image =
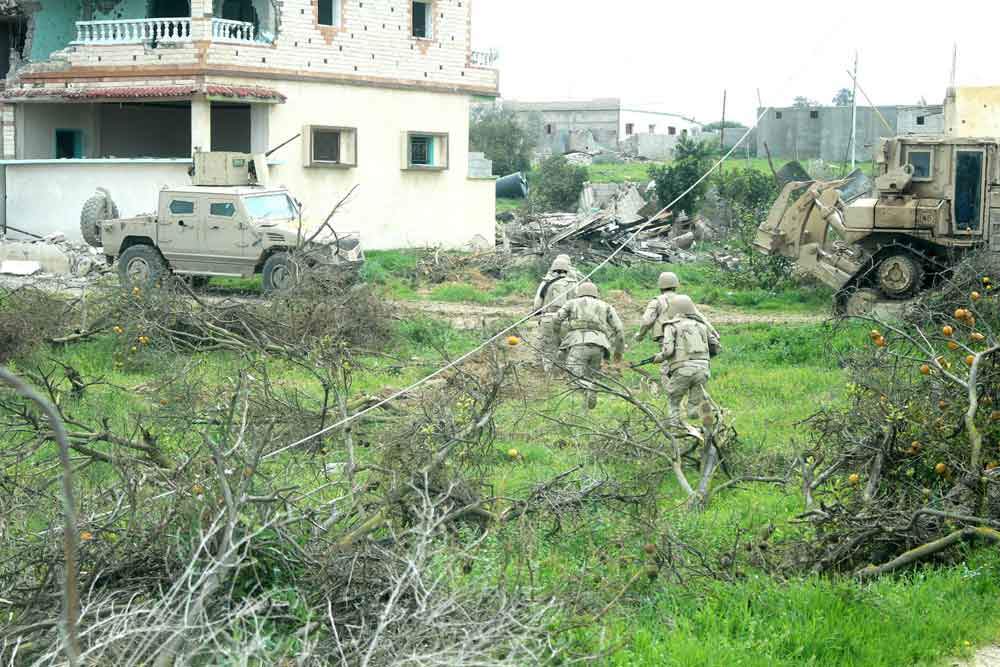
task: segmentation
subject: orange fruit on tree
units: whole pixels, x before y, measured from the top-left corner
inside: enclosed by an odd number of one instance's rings
[[[966,324],[970,327],[970,328],[975,326],[976,325],[976,321],[975,317],[970,314],[965,319]]]
[[[929,375],[931,371],[930,365],[924,364],[922,365],[921,365],[919,370],[922,375]]]
[[[875,329],[870,332],[870,337],[873,341],[882,336],[881,332],[876,329]]]
[[[986,337],[982,333],[976,332],[975,332],[971,334],[970,338],[975,342],[980,342],[984,341]]]
[[[959,308],[954,312],[954,316],[956,320],[961,320],[965,319],[968,315],[968,311],[963,308]]]
[[[942,333],[945,337],[949,337],[953,335],[954,331],[953,327],[947,325],[942,328]]]
[[[876,340],[875,338],[875,344],[879,347],[884,347],[886,346],[886,342],[884,337],[883,336],[879,336]]]
[[[519,453],[517,449],[513,448],[512,448],[508,450],[508,456],[512,459],[516,459],[519,457]]]
[[[942,476],[948,471],[948,467],[943,463],[937,463],[934,469],[935,473]]]
[[[80,541],[89,541],[93,539],[93,534],[89,531],[81,531],[79,537]]]
[[[959,348],[959,344],[953,341],[949,341],[947,345],[948,349],[951,351],[955,351]]]
[[[979,292],[973,291],[970,296],[973,301],[977,301],[981,299],[981,295]]]
[[[520,344],[520,338],[516,336],[512,335],[507,337],[506,341],[509,346],[516,346]]]
[[[848,480],[851,485],[854,486],[858,485],[860,481],[860,474],[854,473],[849,476]]]
[[[947,402],[943,400],[940,400],[938,404],[939,409],[945,410],[948,406]]]
[[[966,357],[966,364],[971,367],[974,363],[975,361],[975,357],[974,355],[970,355]]]

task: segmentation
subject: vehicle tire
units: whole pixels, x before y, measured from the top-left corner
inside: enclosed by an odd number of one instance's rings
[[[104,221],[119,218],[119,213],[117,207],[107,191],[99,188],[96,193],[85,202],[81,210],[80,221],[81,234],[86,242],[93,247],[102,247],[100,224]]]
[[[924,269],[919,259],[908,254],[900,253],[891,255],[883,259],[879,264],[877,272],[878,285],[884,295],[892,299],[907,299],[919,291],[923,283]]]
[[[169,266],[155,247],[143,244],[129,247],[121,255],[118,260],[118,269],[121,286],[129,288],[134,287],[148,288],[157,285],[169,272]]]
[[[847,299],[845,307],[845,314],[849,317],[863,317],[871,315],[873,313],[878,302],[882,297],[881,293],[877,290],[868,288],[856,289]]]
[[[262,272],[262,282],[263,290],[268,293],[288,290],[295,285],[297,271],[290,255],[285,252],[277,252],[270,256],[264,264]]]

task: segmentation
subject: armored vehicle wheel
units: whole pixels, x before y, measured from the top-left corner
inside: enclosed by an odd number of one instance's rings
[[[265,292],[283,291],[292,288],[296,281],[296,269],[289,254],[284,252],[279,252],[270,256],[264,264],[262,272],[262,284]]]
[[[877,290],[864,288],[855,291],[847,298],[845,310],[846,315],[850,317],[861,317],[871,315],[881,295]]]
[[[120,283],[125,287],[149,287],[154,285],[162,279],[169,271],[168,265],[156,248],[148,245],[136,245],[128,248],[119,256],[118,265]]]
[[[924,272],[921,264],[918,259],[906,254],[896,254],[885,258],[878,266],[878,284],[882,292],[888,297],[894,299],[905,299],[916,293],[921,287]]]
[[[86,242],[93,247],[102,247],[100,226],[101,222],[118,218],[119,214],[117,207],[107,191],[98,188],[97,193],[89,198],[84,204],[81,210],[80,221],[81,234]]]

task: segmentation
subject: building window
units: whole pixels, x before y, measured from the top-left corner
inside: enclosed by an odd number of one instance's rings
[[[810,118],[813,119],[818,119],[819,117],[819,111],[817,110],[811,110],[810,113]]]
[[[627,136],[629,136],[633,135],[634,131],[634,124],[632,123],[627,123],[625,127],[625,132]]]
[[[776,111],[775,114],[775,119],[777,120],[781,120],[783,117],[783,113],[780,111]]]
[[[218,217],[233,217],[236,212],[235,204],[231,202],[212,202],[210,205],[210,215]]]
[[[169,206],[169,212],[173,215],[190,215],[194,213],[195,205],[193,201],[177,200],[172,200]]]
[[[673,126],[669,126],[668,129],[668,135],[673,136],[677,135],[677,128]]]
[[[919,125],[925,125],[925,116],[917,116],[916,120],[916,124]]]
[[[421,39],[432,39],[432,19],[433,15],[431,2],[415,0],[412,4],[412,33],[413,37]]]
[[[82,130],[74,129],[55,129],[55,157],[58,159],[79,159],[84,157],[83,152],[83,134]]]
[[[656,130],[656,126],[655,124],[651,124],[647,127],[649,127],[649,134],[655,134]]]
[[[410,132],[404,134],[404,151],[403,170],[442,170],[448,168],[448,135],[444,133]]]
[[[551,135],[553,134],[554,130],[553,125],[551,124],[547,124],[546,127],[546,134]]]
[[[331,26],[341,26],[342,4],[342,0],[318,0],[318,15],[317,20],[320,25]]]
[[[357,132],[355,128],[345,127],[315,126],[306,126],[303,130],[305,152],[305,167],[354,167],[357,163]]]
[[[932,158],[932,152],[929,150],[909,150],[906,154],[906,160],[913,168],[913,181],[932,181],[932,169],[933,165]]]

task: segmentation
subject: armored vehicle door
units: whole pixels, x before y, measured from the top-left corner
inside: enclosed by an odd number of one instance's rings
[[[201,239],[201,212],[198,208],[202,203],[197,196],[184,193],[165,193],[158,221],[158,237],[157,242],[161,252],[176,272],[191,271],[196,263],[196,257],[200,251]]]
[[[206,272],[243,275],[252,276],[256,257],[250,261],[244,212],[240,208],[239,198],[235,196],[215,195],[205,198],[206,214],[204,226],[203,259]]]
[[[984,235],[987,188],[986,184],[987,176],[987,156],[984,148],[959,146],[955,148],[954,170],[953,174],[954,194],[952,201],[952,216],[955,234],[974,237]]]

